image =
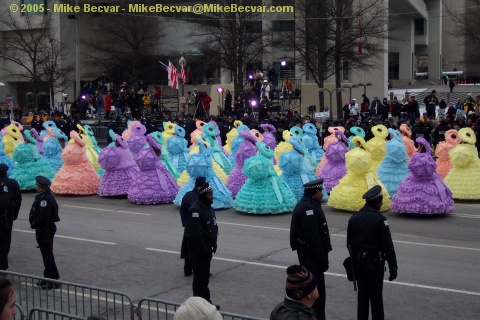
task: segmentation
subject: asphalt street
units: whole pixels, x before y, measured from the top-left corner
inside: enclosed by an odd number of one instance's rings
[[[178,257],[183,232],[177,207],[173,205],[140,206],[132,204],[125,198],[77,197],[56,197],[61,210],[54,250],[61,280],[74,282],[126,292],[136,301],[147,296],[181,303],[191,295],[192,277],[183,276],[183,261]],[[459,202],[453,214],[446,216],[406,216],[386,211],[395,245],[399,267],[397,280],[384,284],[384,305],[387,319],[478,319],[480,312],[480,202]],[[275,305],[284,298],[285,268],[297,262],[296,253],[289,248],[289,231],[291,214],[277,215],[246,215],[231,209],[216,212],[219,225],[219,239],[218,250],[212,262],[210,285],[212,300],[225,311],[267,318]],[[350,213],[335,210],[324,204],[331,235],[333,250],[330,254],[330,267],[326,275],[327,296],[326,313],[328,319],[356,319],[356,294],[351,283],[346,278],[342,263],[348,252],[346,248],[346,228]],[[9,262],[11,271],[43,276],[43,266],[40,252],[36,247],[35,236],[28,223],[28,215],[35,193],[24,193],[19,219],[15,222]]]

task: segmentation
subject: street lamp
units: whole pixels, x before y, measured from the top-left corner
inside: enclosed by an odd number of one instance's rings
[[[358,88],[358,85],[356,84],[348,85],[350,84],[342,84],[342,88],[348,88],[349,90],[349,100],[351,103],[352,99],[352,88]]]
[[[180,98],[180,102],[179,100],[180,105],[180,109],[184,108],[183,109],[185,115],[185,99],[184,92],[185,82],[184,84],[182,79],[181,83],[182,87],[182,95]],[[186,64],[186,60],[182,54],[180,59],[179,60],[179,64],[181,68],[185,69]]]
[[[223,90],[225,90],[221,87],[217,87],[216,91],[218,92],[219,96],[219,103],[218,107],[219,115],[221,115],[220,112],[220,111],[222,108],[221,100],[222,102],[223,100]]]
[[[2,106],[2,110],[3,110],[4,104],[5,88],[5,84],[2,82],[0,82],[0,86],[2,89],[2,95],[0,103]],[[3,111],[1,112],[3,113]],[[1,115],[3,116],[3,114]]]
[[[333,118],[332,113],[332,93],[336,91],[341,92],[345,90],[342,88],[337,88],[330,90],[323,88],[319,88],[319,92],[325,92],[325,91],[329,93],[330,101],[329,114],[330,112],[330,118]],[[340,114],[341,113],[337,114],[337,116],[340,120]]]
[[[369,86],[373,86],[373,84],[371,83],[362,84],[364,83],[358,83],[358,87],[364,87],[364,93],[366,96],[366,87]]]

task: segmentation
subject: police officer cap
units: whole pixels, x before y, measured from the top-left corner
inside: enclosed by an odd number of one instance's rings
[[[44,187],[49,187],[51,185],[51,181],[47,178],[43,176],[38,176],[35,178],[36,180],[37,185]]]
[[[317,179],[312,181],[311,181],[303,185],[304,189],[321,189],[323,188],[323,184],[324,180],[322,179]]]
[[[8,170],[8,166],[5,164],[1,163],[0,166],[0,173],[6,173]]]
[[[366,200],[367,202],[372,201],[373,201],[382,197],[382,189],[378,184],[370,189],[364,194],[362,198]]]
[[[208,182],[206,183],[201,187],[197,193],[199,195],[210,192],[212,192],[212,189]]]

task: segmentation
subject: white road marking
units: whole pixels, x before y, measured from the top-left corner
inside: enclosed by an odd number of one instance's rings
[[[56,234],[55,237],[73,240],[83,241],[109,245],[116,245],[116,243],[103,241],[88,239],[73,237],[65,236]],[[35,231],[25,230],[17,229],[13,229],[13,231],[21,232],[26,233],[35,233]]]
[[[480,292],[476,292],[463,290],[454,289],[432,286],[410,283],[396,281],[392,282],[385,280],[384,283],[394,284],[411,287],[433,290],[464,294],[469,295],[480,296]],[[274,268],[285,270],[287,266],[268,264],[241,260],[224,258],[217,257],[213,257],[214,260],[218,260],[243,264]],[[146,250],[164,253],[168,253],[180,255],[180,252],[159,249],[153,248],[146,248]],[[346,278],[346,275],[336,273],[326,272],[325,274],[330,276],[341,277]]]
[[[461,247],[457,246],[442,245],[436,244],[412,242],[395,240],[392,242],[397,243],[399,243],[412,245],[427,246],[443,248],[454,249],[467,250],[476,251],[480,251],[480,248]],[[290,230],[291,229],[283,228],[268,227],[243,224],[229,223],[223,222],[219,222],[217,221],[218,224],[223,224],[228,225],[239,226],[257,228],[273,230],[277,230],[289,232]],[[339,234],[331,234],[331,236],[340,237],[345,238],[346,236],[347,235]]]
[[[152,214],[136,212],[124,211],[120,210],[106,209],[98,208],[86,207],[78,206],[66,205],[62,205],[62,207],[68,207],[72,208],[85,209],[92,210],[109,212],[122,213],[132,214],[136,215],[151,216]]]

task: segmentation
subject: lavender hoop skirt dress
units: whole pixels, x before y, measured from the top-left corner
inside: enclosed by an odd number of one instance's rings
[[[320,176],[324,181],[324,187],[327,192],[329,192],[339,183],[340,179],[344,177],[347,172],[345,160],[345,155],[349,150],[344,142],[336,142],[328,146],[326,154],[327,162],[323,168],[321,169]]]
[[[429,153],[417,153],[412,157],[408,167],[410,172],[405,179],[400,185],[397,192],[392,201],[392,209],[400,213],[433,214],[440,214],[451,213],[454,209],[454,203],[452,197],[452,193],[440,177],[436,172],[436,164],[432,157]]]
[[[128,191],[128,199],[135,204],[147,204],[172,203],[178,192],[179,188],[176,182],[171,174],[161,162],[160,158],[156,154],[152,147],[141,149],[134,158],[140,170],[135,180]]]
[[[128,148],[116,147],[110,146],[101,150],[98,161],[103,169],[105,170],[102,177],[98,190],[98,195],[103,196],[116,196],[127,195],[128,191],[138,174],[139,170],[135,162],[132,157]]]

